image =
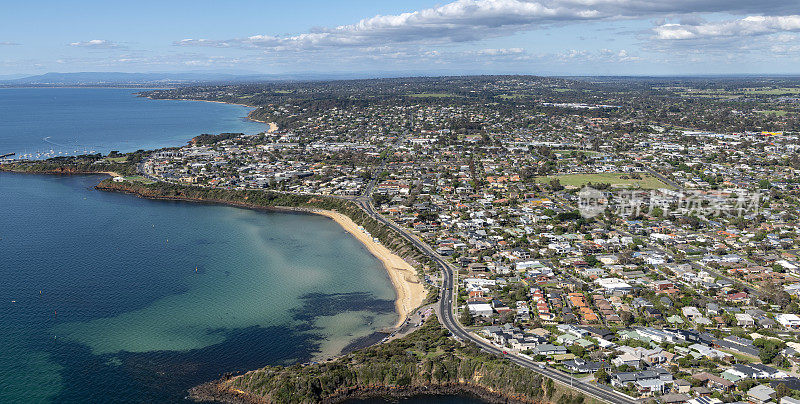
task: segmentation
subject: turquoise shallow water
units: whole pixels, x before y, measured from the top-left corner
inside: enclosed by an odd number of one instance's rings
[[[100,192],[92,188],[103,176],[46,176],[0,173],[0,403],[124,403],[183,402],[187,388],[230,372],[245,371],[269,364],[287,364],[337,352],[351,342],[369,340],[372,333],[395,322],[393,289],[380,263],[358,242],[329,219],[318,216],[259,212],[220,206],[144,200],[125,195]],[[0,89],[0,153],[54,149],[69,152],[84,145],[102,152],[181,145],[199,133],[239,132],[256,133],[265,126],[244,120],[248,108],[213,103],[154,101],[135,97],[127,89]],[[408,404],[478,402],[458,397],[434,397],[404,399]]]
[[[345,344],[392,324],[396,317],[393,307],[394,292],[380,263],[331,219],[310,215],[259,212],[229,207],[145,200],[91,189],[100,176],[57,177],[0,173],[2,224],[0,232],[0,319],[0,402],[77,402],[98,401],[133,402],[181,400],[187,387],[225,372],[312,359],[313,355],[337,353]]]
[[[287,364],[336,353],[354,340],[364,339],[395,321],[393,289],[379,261],[331,220],[320,216],[262,212],[219,206],[147,200],[92,189],[102,176],[47,176],[0,173],[0,403],[182,402],[188,387],[217,377],[223,372],[248,370],[269,364]],[[90,144],[101,151],[180,145],[196,134],[229,131],[256,133],[265,126],[243,120],[248,108],[210,103],[155,101],[133,97],[128,89],[1,89],[0,98],[0,153],[51,145],[43,140],[66,145]]]

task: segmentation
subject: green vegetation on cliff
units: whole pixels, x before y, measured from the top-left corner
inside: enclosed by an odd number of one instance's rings
[[[79,174],[84,173],[115,172],[124,176],[133,176],[137,174],[136,165],[143,159],[145,152],[140,150],[135,152],[124,154],[120,154],[113,152],[107,156],[96,154],[57,157],[44,160],[36,160],[5,163],[0,166],[0,170],[7,171],[30,173]]]
[[[419,329],[401,339],[363,349],[325,363],[288,366],[270,366],[219,382],[216,387],[223,392],[244,394],[252,400],[276,403],[305,403],[331,401],[350,396],[369,395],[371,391],[386,391],[390,389],[400,392],[418,392],[422,388],[435,392],[445,390],[449,392],[481,390],[495,396],[522,402],[548,402],[564,404],[576,404],[595,401],[578,393],[574,393],[531,370],[519,366],[502,358],[482,351],[472,343],[464,345],[449,337],[449,333],[432,317]]]

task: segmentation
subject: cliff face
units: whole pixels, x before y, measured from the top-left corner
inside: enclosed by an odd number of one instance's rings
[[[465,384],[410,386],[399,387],[378,385],[343,388],[338,392],[317,402],[324,404],[340,403],[352,399],[360,399],[377,397],[398,399],[417,396],[461,396],[477,398],[488,403],[497,404],[545,404],[549,401],[537,399],[532,400],[521,397],[512,397],[491,391],[481,386],[463,383]],[[192,388],[189,392],[189,398],[195,401],[235,404],[268,404],[281,403],[281,401],[273,401],[269,398],[251,394],[242,390],[228,387],[223,383],[216,381]]]
[[[96,174],[100,171],[87,169],[87,168],[74,165],[26,164],[5,164],[0,167],[0,171],[23,173],[57,174],[69,175],[76,174]]]
[[[99,154],[57,157],[45,160],[14,161],[0,164],[0,171],[43,174],[61,174],[65,175],[78,174],[94,174],[108,172],[115,172],[124,175],[136,175],[136,165],[143,158],[144,150],[122,155],[118,154],[113,157],[105,157]]]
[[[485,353],[472,344],[462,345],[450,337],[433,317],[422,327],[404,338],[351,353],[330,362],[287,367],[271,366],[197,387],[191,391],[191,398],[200,401],[211,400],[227,402],[292,403],[333,403],[356,397],[377,396],[399,397],[423,394],[472,394],[494,403],[536,403],[555,402],[561,404],[580,404],[591,400],[577,393],[571,392],[529,369],[520,367],[499,357]]]

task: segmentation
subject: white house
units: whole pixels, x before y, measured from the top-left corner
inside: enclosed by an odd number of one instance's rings
[[[796,329],[800,328],[800,317],[794,314],[777,314],[774,319],[782,326],[786,328]]]
[[[594,280],[600,287],[604,288],[607,293],[618,294],[626,294],[632,289],[631,285],[625,282],[618,278],[602,278]]]
[[[755,322],[752,316],[748,314],[744,313],[735,313],[735,317],[737,322],[737,325],[743,327],[753,327]]]
[[[486,303],[468,303],[468,309],[471,314],[475,316],[484,316],[488,317],[492,315],[493,310],[490,304]]]

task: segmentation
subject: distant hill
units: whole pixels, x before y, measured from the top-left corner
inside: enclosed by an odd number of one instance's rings
[[[185,84],[234,82],[238,83],[247,82],[322,80],[391,77],[396,77],[403,74],[385,72],[367,73],[309,73],[275,74],[246,73],[242,74],[206,72],[149,73],[95,72],[60,73],[53,72],[25,77],[5,78],[0,75],[0,86],[12,87],[23,86],[165,86]]]
[[[80,72],[78,73],[49,73],[38,75],[7,80],[0,80],[0,84],[10,86],[33,85],[53,85],[57,86],[76,85],[80,86],[87,85],[157,85],[219,81],[245,81],[254,79],[258,76],[211,73],[134,73],[112,72]]]

